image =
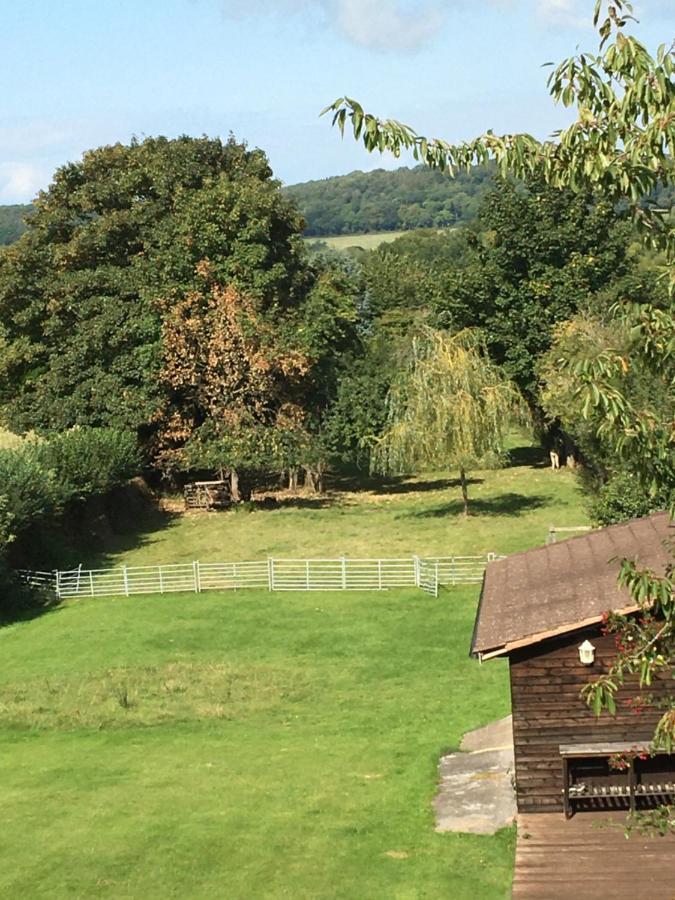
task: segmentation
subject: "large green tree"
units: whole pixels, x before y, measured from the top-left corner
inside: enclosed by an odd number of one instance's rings
[[[492,359],[505,366],[533,407],[539,406],[539,388],[536,367],[538,358],[550,347],[555,324],[567,319],[634,266],[630,253],[631,225],[607,202],[592,194],[551,188],[542,181],[529,181],[526,186],[504,180],[484,198],[477,232],[462,267],[447,266],[432,304],[438,325],[455,330],[467,327],[482,327]]]
[[[39,196],[23,237],[0,253],[0,406],[4,420],[15,429],[63,429],[76,424],[125,426],[146,434],[156,426],[158,411],[164,403],[162,325],[167,310],[203,284],[197,267],[207,259],[214,282],[232,286],[250,297],[257,309],[271,316],[294,305],[305,290],[306,273],[301,246],[302,217],[283,195],[264,154],[236,142],[183,137],[175,140],[159,138],[99,148],[85,153],[81,161],[59,168],[48,190]]]

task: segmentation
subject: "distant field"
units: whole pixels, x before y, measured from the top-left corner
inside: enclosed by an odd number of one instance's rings
[[[337,250],[345,250],[352,247],[359,247],[365,250],[371,250],[377,248],[380,244],[392,242],[407,232],[399,231],[393,231],[391,232],[376,232],[365,234],[353,234],[333,236],[314,236],[306,238],[307,243],[322,242],[326,244],[331,248]]]
[[[22,443],[22,438],[0,426],[0,449],[9,449],[17,447]]]

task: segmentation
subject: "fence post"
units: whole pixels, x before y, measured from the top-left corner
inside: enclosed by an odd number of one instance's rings
[[[272,557],[268,557],[268,588],[271,593],[275,590],[274,575],[274,560]]]
[[[82,569],[82,564],[81,562],[78,566],[77,572],[76,593],[78,595],[79,595],[80,589],[80,585]]]
[[[309,590],[310,580],[310,567],[309,558],[305,562],[305,567],[306,573],[305,571],[306,590]]]
[[[94,587],[93,574],[93,570],[90,569],[89,572],[90,594],[93,598],[94,596]]]
[[[164,594],[163,576],[162,565],[158,566],[159,582],[160,594]]]
[[[420,560],[419,556],[415,555],[413,556],[414,574],[414,582],[416,587],[420,587]]]
[[[343,555],[341,558],[341,584],[342,590],[346,590],[347,586],[346,558]]]
[[[382,590],[382,560],[378,558],[377,562],[378,566],[378,590]]]
[[[439,563],[436,559],[435,566],[435,573],[434,592],[434,596],[438,598],[438,581]]]
[[[201,590],[200,575],[199,561],[193,561],[193,572],[194,592],[198,594]]]
[[[487,555],[487,562],[489,563],[494,561],[497,555],[493,552],[489,552]]]
[[[60,573],[58,569],[54,569],[55,579],[55,591],[57,599],[61,599],[60,580]]]
[[[125,564],[123,567],[123,577],[124,591],[127,598],[129,595],[128,574],[127,571],[127,567]]]

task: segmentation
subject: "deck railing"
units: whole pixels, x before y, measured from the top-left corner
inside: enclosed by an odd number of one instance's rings
[[[467,556],[355,559],[346,557],[317,559],[285,559],[269,558],[265,560],[221,563],[194,562],[152,566],[124,566],[115,568],[58,570],[51,572],[22,571],[18,574],[27,583],[54,592],[58,598],[93,597],[191,592],[253,588],[275,591],[368,591],[412,587],[418,587],[436,596],[440,585],[476,584],[481,582],[487,563],[500,557],[491,553],[483,556]]]

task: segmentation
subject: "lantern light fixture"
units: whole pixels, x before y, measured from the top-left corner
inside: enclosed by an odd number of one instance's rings
[[[595,647],[589,640],[585,640],[578,648],[580,662],[584,665],[589,666],[593,664],[595,659]]]

